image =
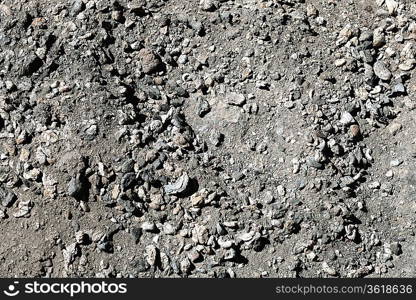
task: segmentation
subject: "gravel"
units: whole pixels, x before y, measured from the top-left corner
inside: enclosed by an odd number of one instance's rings
[[[416,36],[415,4],[409,0],[361,1],[214,1],[103,1],[99,0],[49,1],[4,0],[0,6],[0,229],[2,237],[0,275],[18,277],[213,277],[412,277],[415,273],[415,185],[414,165]]]

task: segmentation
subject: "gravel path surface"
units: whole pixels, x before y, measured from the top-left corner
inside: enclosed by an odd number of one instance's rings
[[[416,114],[416,76],[416,2],[409,0],[191,0],[54,0],[2,0],[0,4],[0,238],[0,277],[412,277],[416,277]]]

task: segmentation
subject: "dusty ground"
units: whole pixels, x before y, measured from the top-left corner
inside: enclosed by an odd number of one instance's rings
[[[416,4],[409,0],[372,0],[200,1],[107,1],[103,0],[47,1],[4,0],[0,5],[0,255],[0,277],[403,277],[414,277],[416,273],[415,215],[416,211],[415,129]]]

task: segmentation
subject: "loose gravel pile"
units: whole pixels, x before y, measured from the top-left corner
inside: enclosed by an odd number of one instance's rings
[[[0,276],[5,277],[310,277],[416,277],[416,162],[415,132],[416,2],[409,0],[192,0],[85,0],[53,1],[5,0],[0,3],[0,223]]]

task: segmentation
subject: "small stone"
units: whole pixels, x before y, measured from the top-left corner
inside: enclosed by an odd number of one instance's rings
[[[121,184],[120,182],[123,191],[125,191],[133,187],[137,182],[136,178],[136,174],[134,172],[131,172],[124,174],[121,180]]]
[[[203,245],[207,243],[209,234],[207,228],[203,225],[197,225],[193,228],[192,233],[192,240],[196,243],[202,244]]]
[[[142,65],[142,69],[145,74],[150,74],[155,72],[160,68],[162,64],[160,59],[154,52],[149,49],[145,48],[144,48],[139,51],[138,56],[141,61]]]
[[[188,258],[189,258],[191,262],[195,263],[196,262],[201,259],[201,254],[197,251],[195,250],[193,250],[188,253]]]
[[[183,54],[179,56],[178,59],[178,64],[182,64],[182,65],[187,63],[188,59],[187,55],[183,55]]]
[[[390,244],[390,248],[392,253],[395,255],[400,255],[402,252],[401,246],[398,242],[394,242]]]
[[[371,189],[376,189],[380,188],[380,183],[377,181],[375,181],[371,183],[367,186]]]
[[[255,235],[255,232],[253,231],[251,231],[246,233],[240,234],[237,238],[245,242],[247,242],[251,240],[252,240]]]
[[[400,70],[405,71],[409,71],[413,69],[415,67],[416,63],[416,59],[408,59],[398,66]]]
[[[306,257],[309,259],[307,260],[314,261],[317,256],[314,252],[310,252],[306,254]]]
[[[3,207],[11,207],[17,199],[16,195],[12,192],[7,192],[3,189],[0,186],[0,195],[1,203]]]
[[[150,266],[147,261],[143,258],[139,258],[134,261],[133,260],[132,267],[137,270],[137,272],[141,273],[146,271],[149,270]]]
[[[163,227],[163,232],[167,235],[174,235],[176,232],[175,226],[174,228],[171,224],[167,223],[165,223]]]
[[[389,132],[393,135],[395,135],[401,130],[402,126],[400,123],[395,122],[391,124],[387,127]]]
[[[318,169],[322,169],[323,167],[323,163],[322,165],[319,161],[318,163],[315,158],[311,157],[308,157],[306,161],[308,166]]]
[[[392,167],[396,167],[402,164],[404,162],[398,159],[395,159],[390,161],[390,166]]]
[[[377,27],[373,32],[373,46],[376,48],[380,48],[384,46],[386,41],[385,38],[384,29],[381,27]]]
[[[70,12],[72,16],[76,16],[85,9],[85,5],[83,1],[81,0],[76,0],[72,6]]]
[[[135,226],[136,227],[132,227],[130,231],[131,235],[132,235],[134,240],[137,245],[143,233],[143,232],[142,228]]]
[[[135,171],[134,170],[134,160],[130,159],[127,159],[123,164],[121,168],[121,172],[123,173],[127,173]]]
[[[224,223],[223,221],[223,225],[226,227],[231,228],[236,228],[238,227],[238,223],[235,221],[226,221]]]
[[[329,266],[327,262],[323,262],[322,265],[322,270],[327,274],[331,276],[335,276],[337,275],[337,271],[333,268]]]
[[[377,61],[374,65],[373,69],[376,76],[382,80],[384,81],[388,81],[391,79],[392,75],[390,71],[387,67],[384,62],[380,61]]]
[[[334,63],[336,67],[340,67],[346,64],[346,60],[344,59],[336,59]]]
[[[280,197],[281,196],[285,196],[286,192],[285,188],[283,187],[285,186],[279,185],[277,187],[277,191]]]
[[[118,22],[121,22],[123,20],[123,16],[122,12],[118,10],[114,10],[113,12],[112,10],[111,17],[112,19]]]
[[[180,269],[183,274],[187,274],[191,271],[192,265],[189,259],[187,258],[183,259],[180,263]]]
[[[235,249],[231,248],[229,249],[225,252],[223,259],[225,260],[229,260],[230,261],[236,258],[237,254]]]
[[[231,93],[227,96],[227,103],[231,105],[240,106],[240,107],[244,105],[246,101],[246,99],[244,95],[243,94]]]
[[[269,204],[273,203],[275,199],[274,198],[273,193],[271,191],[267,191],[265,194],[264,198],[263,199],[263,200],[265,204]]]
[[[153,245],[148,245],[146,248],[146,253],[145,255],[147,263],[151,266],[155,266],[157,264],[159,256],[159,251],[157,247]]]
[[[359,137],[361,133],[360,134],[360,129],[359,125],[353,124],[355,125],[351,125],[350,128],[351,135],[354,139],[355,138]]]
[[[81,231],[77,231],[75,235],[75,239],[77,244],[82,245],[83,245],[89,242],[90,241],[90,237],[85,232]]]
[[[199,4],[200,6],[203,11],[207,11],[212,12],[216,10],[216,6],[214,1],[212,0],[201,0]]]
[[[68,195],[77,199],[79,199],[82,197],[83,189],[83,184],[80,178],[80,176],[79,174],[71,178],[70,182],[68,184],[68,190],[67,188]]]
[[[157,231],[157,228],[154,222],[144,222],[143,224],[142,222],[141,229],[146,232],[151,232],[153,233]]]
[[[32,206],[32,204],[30,200],[25,200],[27,201],[20,201],[18,205],[18,209],[13,215],[15,218],[28,217],[30,213]]]
[[[67,266],[73,263],[75,259],[75,258],[79,253],[79,247],[77,243],[72,243],[63,249],[62,252],[65,265],[67,265]]]
[[[208,101],[204,99],[200,98],[198,99],[197,108],[197,112],[198,116],[202,118],[203,117],[208,113],[210,112],[211,108],[211,107]]]
[[[174,183],[170,184],[164,186],[164,191],[165,189],[166,194],[171,195],[175,194],[179,194],[183,192],[187,189],[189,181],[189,175],[188,177],[187,173],[183,173]]]
[[[402,84],[404,83],[398,83],[394,85],[392,89],[392,94],[397,95],[401,94],[405,94],[406,93],[406,89],[404,85]]]
[[[191,198],[191,205],[195,207],[201,207],[204,203],[204,197],[200,195],[192,195]]]
[[[346,112],[343,112],[340,119],[340,123],[344,125],[349,125],[355,123],[355,119],[354,118],[350,113],[345,111]]]
[[[387,7],[388,11],[390,15],[394,15],[396,12],[398,8],[398,2],[394,0],[385,0],[385,3]]]
[[[217,147],[221,145],[224,139],[224,135],[222,133],[215,129],[213,129],[210,134],[209,139],[212,145],[216,146]]]

